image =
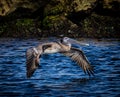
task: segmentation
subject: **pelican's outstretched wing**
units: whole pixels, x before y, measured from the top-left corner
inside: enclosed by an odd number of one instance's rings
[[[70,51],[64,52],[61,53],[64,54],[66,56],[70,57],[73,61],[77,62],[84,71],[84,72],[89,74],[90,76],[91,74],[94,75],[93,67],[91,66],[83,52],[80,50],[72,47]]]
[[[36,69],[38,68],[39,64],[39,58],[40,54],[38,52],[36,48],[29,48],[26,52],[26,67],[27,73],[26,71],[27,78],[30,78]]]

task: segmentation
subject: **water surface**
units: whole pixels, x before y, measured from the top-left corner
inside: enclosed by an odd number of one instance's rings
[[[81,42],[91,44],[88,46],[79,46],[77,45],[78,48],[82,49],[88,58],[90,62],[95,69],[95,76],[91,77],[87,75],[85,75],[79,66],[68,58],[58,53],[58,54],[43,55],[41,59],[40,58],[41,65],[30,79],[26,78],[25,54],[26,49],[27,49],[40,43],[41,41],[42,40],[34,39],[6,39],[2,38],[1,40],[0,38],[0,97],[16,96],[16,97],[20,96],[20,97],[24,96],[33,97],[106,97],[120,97],[120,41],[112,39],[103,40],[83,39],[78,39],[82,41]]]

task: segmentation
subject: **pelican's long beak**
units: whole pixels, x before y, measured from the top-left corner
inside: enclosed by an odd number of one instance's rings
[[[79,41],[75,40],[71,38],[70,37],[68,41],[72,44],[76,44],[89,46],[89,44],[87,43],[83,43]]]

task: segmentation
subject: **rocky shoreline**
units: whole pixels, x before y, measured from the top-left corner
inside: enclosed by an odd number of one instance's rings
[[[120,38],[120,1],[118,0],[75,0],[71,1],[67,0],[52,0],[49,2],[46,0],[39,0],[35,1],[27,0],[20,1],[22,0],[5,0],[0,2],[0,37],[19,37],[17,38],[24,37],[30,38],[35,37],[47,37],[52,36],[59,37],[64,36],[73,37],[98,38]]]

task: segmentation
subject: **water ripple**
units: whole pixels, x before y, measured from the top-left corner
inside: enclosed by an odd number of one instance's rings
[[[105,97],[103,96],[110,97],[119,97],[120,93],[120,42],[117,40],[97,40],[87,39],[81,40],[81,42],[90,44],[90,46],[78,46],[77,44],[77,48],[81,48],[84,52],[95,69],[95,76],[91,77],[88,76],[84,74],[77,64],[72,61],[68,58],[60,54],[43,55],[41,59],[40,60],[41,63],[39,68],[37,69],[32,78],[28,79],[26,77],[25,55],[25,52],[27,48],[34,46],[41,42],[41,40],[33,39],[28,39],[24,40],[20,39],[14,39],[8,38],[10,39],[0,39],[0,71],[0,96],[2,97],[15,96],[21,96],[36,97],[34,96],[43,97],[89,97]]]

